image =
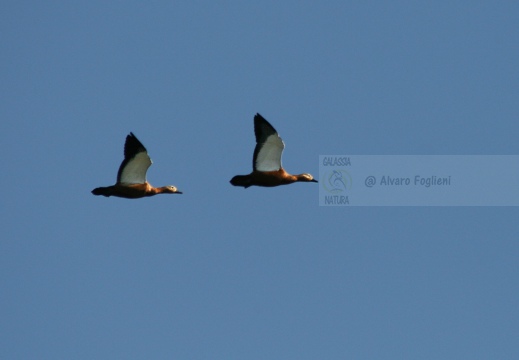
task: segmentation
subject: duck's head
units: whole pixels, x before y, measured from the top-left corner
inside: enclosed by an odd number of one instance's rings
[[[178,188],[172,185],[168,185],[161,188],[163,190],[160,192],[164,193],[181,194],[183,193],[177,189]]]
[[[297,177],[298,181],[305,182],[315,182],[317,183],[318,181],[314,179],[312,175],[307,173],[302,173],[304,174],[297,175]]]

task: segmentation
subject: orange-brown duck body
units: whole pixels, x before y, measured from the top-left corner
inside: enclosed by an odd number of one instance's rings
[[[148,154],[146,149],[133,133],[126,137],[124,152],[125,157],[120,166],[117,177],[117,181],[115,185],[104,187],[99,187],[92,190],[92,194],[97,195],[101,195],[107,197],[112,196],[130,199],[135,199],[153,196],[159,194],[183,194],[174,186],[170,185],[156,188],[152,186],[147,182],[146,177],[147,170],[151,166],[152,162]]]
[[[256,141],[256,145],[253,158],[253,172],[247,175],[236,175],[230,181],[231,185],[247,188],[251,186],[273,187],[281,185],[285,185],[297,182],[317,182],[312,175],[305,173],[296,175],[292,175],[285,171],[281,164],[281,158],[284,147],[284,143],[272,125],[258,113],[254,118],[254,126]]]
[[[131,184],[127,185],[121,184],[116,184],[111,186],[105,187],[98,187],[91,192],[95,195],[102,195],[107,197],[112,196],[126,198],[130,199],[134,199],[153,196],[159,194],[172,193],[181,194],[182,192],[178,191],[175,187],[171,186],[167,186],[156,188],[152,186],[147,182],[144,184]]]

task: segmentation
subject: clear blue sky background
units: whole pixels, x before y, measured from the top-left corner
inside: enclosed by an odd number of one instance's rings
[[[519,359],[519,242],[519,209],[512,207],[318,207],[318,184],[298,184],[277,188],[233,188],[228,182],[233,175],[249,173],[254,145],[253,116],[258,111],[274,125],[287,144],[283,159],[287,171],[318,173],[319,154],[519,154],[519,4],[515,1],[260,1],[185,1],[3,1],[0,6],[0,134],[1,140],[0,357],[6,359]],[[124,138],[131,130],[145,144],[154,162],[147,175],[153,185],[175,184],[185,193],[137,200],[95,197],[90,192],[94,187],[113,184],[122,157]]]

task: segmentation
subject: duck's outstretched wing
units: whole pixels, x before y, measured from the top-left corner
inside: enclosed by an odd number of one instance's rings
[[[256,171],[274,171],[278,170],[282,167],[281,162],[282,153],[285,145],[272,125],[258,113],[254,118],[254,128],[256,140],[256,145],[253,157],[253,169]]]
[[[124,149],[124,159],[119,168],[117,176],[117,182],[125,184],[141,184],[146,182],[146,173],[152,162],[148,154],[146,149],[133,133],[130,133],[126,138]]]

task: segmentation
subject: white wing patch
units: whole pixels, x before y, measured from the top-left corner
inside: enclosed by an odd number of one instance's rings
[[[141,184],[146,182],[146,173],[152,162],[150,158],[146,152],[141,152],[136,154],[134,158],[129,161],[124,168],[121,174],[120,182],[126,184]]]
[[[256,170],[261,171],[273,171],[281,169],[281,160],[282,152],[284,148],[284,144],[281,138],[276,134],[274,134],[269,136],[263,144],[260,150],[257,155],[256,160]]]

